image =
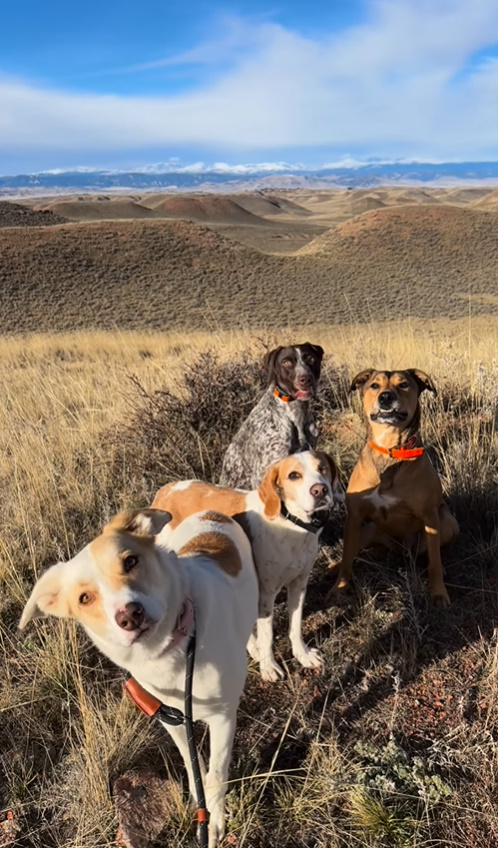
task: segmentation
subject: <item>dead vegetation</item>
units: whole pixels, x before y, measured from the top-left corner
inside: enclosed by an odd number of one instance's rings
[[[359,410],[350,406],[346,377],[363,366],[423,367],[436,378],[438,399],[424,399],[423,433],[441,472],[447,496],[462,525],[459,543],[443,556],[452,606],[445,612],[433,610],[428,601],[423,563],[414,563],[406,551],[362,554],[355,571],[355,588],[345,596],[327,600],[334,575],[326,566],[340,556],[340,541],[325,550],[312,576],[305,612],[305,638],[320,646],[326,661],[324,672],[304,671],[291,661],[286,638],[278,639],[277,652],[289,672],[285,682],[264,685],[252,663],[239,716],[229,794],[228,845],[252,848],[344,848],[348,846],[477,846],[498,844],[497,771],[498,710],[496,704],[498,585],[496,386],[495,325],[490,318],[488,324],[422,327],[316,330],[312,337],[328,349],[320,411],[323,445],[335,453],[346,479],[364,437]],[[0,806],[18,848],[97,848],[115,844],[116,826],[110,794],[111,782],[123,772],[151,769],[169,781],[169,822],[158,843],[195,846],[195,834],[179,785],[183,775],[180,760],[162,731],[144,720],[121,695],[121,672],[103,659],[75,627],[55,621],[37,621],[20,635],[16,626],[33,578],[56,559],[75,553],[120,506],[148,503],[154,490],[169,479],[197,474],[215,480],[225,444],[261,390],[260,360],[270,338],[137,336],[126,334],[22,339],[0,344],[4,370],[0,423],[0,472],[2,483],[0,554],[1,579]],[[276,607],[277,634],[285,633],[284,603]],[[0,844],[7,827],[0,820]]]
[[[62,215],[56,214],[49,209],[35,210],[24,205],[5,201],[0,201],[0,228],[11,227],[34,227],[47,226],[64,223],[65,219]]]
[[[293,326],[311,324],[349,324],[396,320],[399,316],[417,318],[456,318],[468,315],[485,315],[497,313],[498,214],[454,205],[405,205],[366,212],[325,231],[314,222],[306,231],[295,220],[284,227],[272,221],[260,226],[203,226],[185,221],[151,220],[100,221],[30,229],[0,228],[0,299],[3,333],[72,331],[84,329],[169,330],[208,330],[214,326],[226,329]],[[269,255],[255,248],[271,234],[280,251],[287,244],[302,248],[295,254]],[[142,206],[143,214],[156,214]]]

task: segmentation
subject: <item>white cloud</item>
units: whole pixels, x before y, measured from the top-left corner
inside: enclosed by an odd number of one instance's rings
[[[182,55],[161,61],[164,66],[186,63],[214,64],[218,53],[220,72],[177,96],[149,97],[85,94],[42,89],[18,80],[0,79],[0,137],[3,150],[102,151],[147,148],[183,144],[248,150],[324,146],[346,150],[363,149],[373,155],[465,157],[487,155],[498,148],[498,60],[487,58],[472,67],[472,58],[498,42],[498,5],[496,0],[376,0],[371,0],[367,22],[340,33],[313,40],[276,24],[251,22],[244,37],[244,23],[233,24],[228,36],[212,44],[202,44]]]

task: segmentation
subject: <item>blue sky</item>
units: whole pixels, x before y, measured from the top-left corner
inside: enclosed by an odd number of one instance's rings
[[[86,0],[78,5],[56,0],[4,0],[0,33],[0,174],[78,166],[133,167],[177,157],[183,162],[301,162],[310,166],[367,158],[445,160],[498,159],[498,0],[282,0],[274,5],[258,0],[220,4],[191,0]]]

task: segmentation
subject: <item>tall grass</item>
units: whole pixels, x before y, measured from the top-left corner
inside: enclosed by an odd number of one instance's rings
[[[496,740],[497,592],[498,374],[495,321],[484,319],[475,322],[298,328],[276,338],[270,334],[82,334],[0,340],[3,367],[0,409],[0,579],[1,688],[0,693],[0,809],[13,811],[16,845],[95,848],[114,844],[116,825],[110,791],[113,780],[125,771],[149,768],[170,779],[169,819],[163,837],[172,844],[196,844],[178,787],[182,766],[161,730],[149,725],[121,696],[121,673],[100,656],[75,626],[55,621],[34,622],[21,636],[16,629],[21,609],[36,576],[53,561],[73,555],[121,505],[148,503],[156,488],[169,479],[194,473],[216,480],[223,449],[263,386],[259,364],[266,349],[281,340],[321,342],[327,352],[319,410],[323,444],[337,456],[346,480],[365,436],[360,411],[347,395],[348,378],[363,367],[421,367],[432,375],[440,391],[436,399],[423,397],[423,433],[442,476],[446,494],[463,527],[458,544],[444,555],[452,606],[447,613],[433,612],[427,598],[424,567],[403,551],[361,554],[355,570],[355,588],[345,597],[326,601],[334,576],[326,567],[340,557],[340,541],[323,551],[309,588],[304,628],[306,639],[318,643],[325,657],[324,674],[298,669],[288,655],[283,604],[276,607],[277,647],[288,670],[287,680],[271,687],[261,682],[252,664],[240,712],[229,794],[229,844],[239,846],[458,845],[498,844]]]

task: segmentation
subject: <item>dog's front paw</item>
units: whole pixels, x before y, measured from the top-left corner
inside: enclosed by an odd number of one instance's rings
[[[257,639],[254,634],[251,634],[246,647],[249,654],[251,658],[257,662],[260,660],[260,654],[259,649],[257,643]]]
[[[307,648],[298,654],[295,654],[295,658],[304,668],[321,668],[323,665],[323,659],[319,651],[314,648]]]
[[[265,662],[260,662],[260,669],[261,675],[263,680],[270,682],[275,682],[279,680],[284,678],[284,671],[273,658]]]
[[[225,832],[225,817],[224,810],[217,812],[216,807],[210,815],[208,838],[208,848],[216,848],[222,840]],[[200,829],[198,825],[197,832],[197,841],[200,842]]]
[[[446,608],[450,606],[451,602],[447,591],[445,585],[431,592],[432,602],[436,607],[441,608]]]
[[[335,583],[332,588],[332,592],[337,592],[343,591],[349,588],[351,577],[349,573],[341,573],[341,563],[338,563],[339,573]]]

